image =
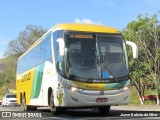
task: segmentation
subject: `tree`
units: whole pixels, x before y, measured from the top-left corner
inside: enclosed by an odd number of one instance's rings
[[[160,89],[159,85],[160,81],[160,39],[160,26],[157,15],[155,13],[150,19],[147,14],[145,15],[139,15],[137,18],[139,19],[136,21],[130,21],[132,22],[128,23],[127,28],[123,30],[123,33],[125,37],[137,43],[139,48],[139,57],[136,64],[140,66],[141,66],[138,70],[136,66],[135,65],[133,69],[136,70],[134,74],[132,70],[131,73],[133,73],[132,77],[136,87],[139,84],[141,85],[139,87],[142,89],[141,90],[145,88],[141,88],[144,85],[143,83],[148,84],[145,82],[140,82],[144,76],[145,80],[151,81],[155,84],[152,85],[154,85],[157,92],[156,94],[157,96],[157,103],[159,106],[159,95],[158,93]],[[140,93],[139,89],[136,90]],[[143,69],[143,73],[142,71]],[[136,84],[137,81],[137,85]]]
[[[27,25],[29,26],[26,26],[25,30],[19,33],[19,36],[14,40],[12,40],[9,42],[7,50],[5,52],[5,56],[15,56],[19,57],[21,55],[36,41],[44,34],[47,30],[40,26],[31,25]]]
[[[19,35],[15,40],[11,40],[8,45],[8,47],[5,53],[6,58],[3,60],[5,65],[5,69],[4,70],[0,72],[0,87],[4,85],[4,84],[8,84],[14,81],[15,81],[16,77],[16,65],[18,57],[24,53],[30,46],[44,34],[47,30],[41,27],[42,26],[29,25],[27,26],[26,26],[25,30],[19,33]]]
[[[4,69],[0,74],[0,84],[1,82],[0,87],[4,85],[2,84],[7,84],[15,80],[16,72],[16,66],[17,58],[13,56],[9,56],[11,57],[5,58],[5,61],[3,63],[5,64],[5,68]]]

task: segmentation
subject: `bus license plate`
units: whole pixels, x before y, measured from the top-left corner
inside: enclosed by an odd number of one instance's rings
[[[108,98],[98,98],[97,97],[96,102],[107,102],[108,100]]]

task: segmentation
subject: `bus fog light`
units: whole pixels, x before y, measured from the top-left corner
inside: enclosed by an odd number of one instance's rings
[[[71,87],[71,91],[74,92],[78,91],[77,90],[77,88],[75,87]]]

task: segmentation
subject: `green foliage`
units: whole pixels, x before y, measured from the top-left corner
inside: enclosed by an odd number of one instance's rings
[[[130,100],[130,104],[132,105],[132,104],[136,105],[140,105],[140,101],[138,100],[138,96],[139,96],[137,91],[135,87],[136,86],[131,86]],[[156,91],[154,90],[156,89],[146,89],[145,91],[145,95],[154,95]],[[156,101],[154,100],[145,100],[144,103],[144,105],[155,105],[156,103]]]
[[[135,61],[134,62],[131,58],[131,51],[129,50],[130,70],[131,74],[130,74],[132,79],[132,83],[136,86],[137,90],[140,95],[144,96],[145,91],[145,87],[150,88],[155,88],[158,90],[160,90],[160,45],[160,23],[158,19],[158,14],[154,14],[154,15],[150,17],[146,14],[143,15],[139,15],[135,21],[131,21],[123,31],[124,32],[122,32],[125,39],[135,42],[138,46],[139,50],[139,58]]]
[[[138,104],[140,104],[138,98],[138,94],[134,86],[131,87],[130,100],[130,104],[140,105]]]
[[[40,26],[30,25],[28,25],[24,31],[20,32],[18,37],[14,40],[12,40],[9,42],[7,50],[5,52],[5,56],[14,56],[18,57],[22,55],[26,50],[46,32],[47,32],[47,30]]]
[[[148,101],[144,101],[144,105],[156,105],[156,101],[152,100],[146,100]]]
[[[7,84],[11,82],[16,83],[12,81],[15,81],[16,71],[16,64],[17,58],[13,56],[11,57],[5,58],[4,65],[5,63],[5,68],[0,74],[0,87],[1,87],[5,84]]]
[[[14,40],[11,40],[8,45],[8,47],[5,53],[6,58],[0,60],[1,64],[2,62],[4,66],[5,64],[5,68],[1,71],[0,72],[0,88],[8,89],[7,86],[13,88],[15,88],[16,73],[16,69],[17,61],[20,56],[21,55],[37,40],[44,34],[47,30],[41,27],[42,26],[28,25],[24,31],[20,32],[18,37]],[[3,92],[0,89],[0,91],[2,94]],[[11,86],[10,84],[11,82]],[[6,90],[5,91],[6,93]]]

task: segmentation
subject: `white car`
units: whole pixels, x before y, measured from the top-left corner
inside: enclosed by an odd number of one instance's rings
[[[9,94],[5,94],[5,96],[3,98],[2,102],[2,106],[10,106],[11,105],[18,106],[16,95],[17,94],[7,93]]]

